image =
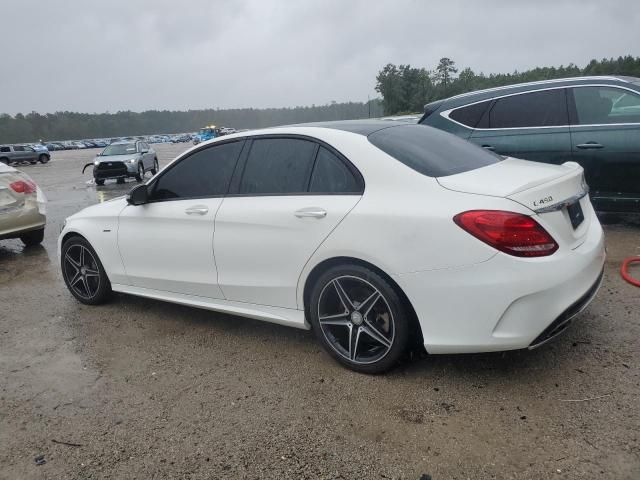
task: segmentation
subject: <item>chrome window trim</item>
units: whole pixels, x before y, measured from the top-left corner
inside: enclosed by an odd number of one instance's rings
[[[553,79],[543,80],[512,85],[508,85],[490,88],[477,91],[463,93],[450,98],[453,99],[458,99],[478,93],[490,93],[496,91],[496,92],[514,87],[515,85],[520,86],[530,86],[543,85],[555,83],[574,81],[590,81],[594,82],[601,81],[618,81],[626,83],[633,83],[626,79],[614,76],[585,76],[581,77],[576,77],[557,79]]]
[[[620,85],[600,84],[586,84],[580,85],[560,86],[536,89],[497,96],[473,102],[446,110],[440,112],[440,115],[447,120],[472,131],[487,131],[520,130],[545,129],[558,128],[581,127],[595,127],[621,125],[625,125],[629,126],[640,125],[640,122],[622,123],[592,124],[579,124],[574,125],[570,124],[551,126],[511,127],[501,128],[473,128],[469,126],[450,118],[450,113],[457,109],[464,108],[480,103],[493,101],[513,96],[552,90],[589,87],[604,87],[615,88],[629,91],[640,96],[640,92],[636,90]]]

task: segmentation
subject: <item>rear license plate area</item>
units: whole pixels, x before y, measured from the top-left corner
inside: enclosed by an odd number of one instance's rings
[[[584,220],[584,213],[581,206],[580,201],[577,201],[567,207],[567,211],[573,228],[574,230],[579,227]]]

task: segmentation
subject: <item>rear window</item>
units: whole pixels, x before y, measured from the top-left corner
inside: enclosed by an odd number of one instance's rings
[[[421,125],[403,125],[394,127],[381,129],[369,135],[368,140],[378,148],[418,172],[431,177],[440,177],[457,174],[483,167],[499,162],[503,158],[444,131]]]

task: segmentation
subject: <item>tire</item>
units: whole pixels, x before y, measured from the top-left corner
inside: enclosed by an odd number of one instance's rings
[[[121,177],[119,178],[117,178],[117,184],[124,184],[125,182],[125,178]]]
[[[26,245],[24,246],[30,247],[35,246],[41,244],[44,238],[44,228],[40,229],[27,232],[20,236],[20,240]]]
[[[35,165],[37,162],[37,160],[31,160],[29,162],[31,165]]]
[[[39,157],[39,159],[40,163],[44,164],[50,161],[50,156],[45,154],[41,154]]]
[[[4,157],[2,158],[0,158],[0,163],[2,163],[8,165],[10,164],[10,162],[8,158]]]
[[[372,374],[382,373],[394,367],[407,349],[411,329],[409,312],[404,302],[393,287],[382,276],[370,269],[356,264],[345,264],[330,268],[319,277],[312,289],[309,303],[308,314],[314,333],[326,351],[341,364],[357,372]],[[339,287],[346,296],[339,294]]]
[[[152,175],[156,175],[159,170],[159,164],[157,158],[154,158],[154,164],[152,169],[151,170]]]
[[[101,186],[103,186],[105,182],[105,180],[103,179],[95,179],[95,181],[96,185]]]
[[[145,171],[142,162],[139,162],[138,165],[137,173],[135,176],[135,178],[138,183],[142,182],[144,177]]]
[[[112,295],[111,284],[100,260],[88,241],[79,236],[73,236],[64,242],[61,251],[61,267],[64,281],[71,294],[81,303],[89,305],[97,305],[106,302]]]

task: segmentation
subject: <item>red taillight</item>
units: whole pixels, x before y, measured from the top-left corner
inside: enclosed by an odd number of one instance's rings
[[[32,193],[36,193],[37,188],[35,183],[29,180],[19,180],[14,182],[9,185],[11,189],[18,193],[28,194]]]
[[[480,240],[501,251],[519,257],[538,257],[551,255],[558,249],[558,245],[548,232],[533,218],[522,214],[512,212],[492,210],[476,210],[460,213],[453,218],[454,222],[466,231]]]

